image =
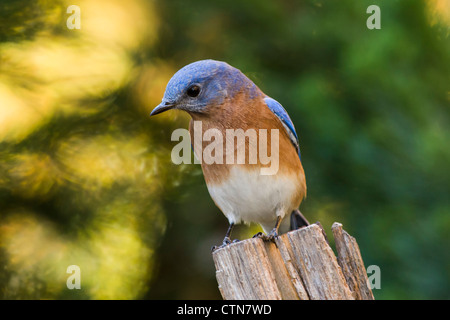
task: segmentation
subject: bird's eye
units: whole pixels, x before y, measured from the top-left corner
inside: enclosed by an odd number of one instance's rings
[[[191,97],[197,97],[200,93],[200,86],[196,85],[194,85],[190,86],[187,90],[187,95]]]

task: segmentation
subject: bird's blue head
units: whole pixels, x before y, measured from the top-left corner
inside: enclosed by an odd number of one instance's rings
[[[222,104],[227,99],[231,98],[238,92],[245,88],[256,91],[256,86],[239,70],[224,62],[212,60],[202,60],[190,64],[177,71],[168,83],[162,102],[149,114],[155,115],[170,109],[178,109],[186,111],[190,113],[206,113],[210,111],[212,107]]]

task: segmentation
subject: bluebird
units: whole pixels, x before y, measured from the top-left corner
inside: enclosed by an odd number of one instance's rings
[[[278,170],[273,174],[261,174],[261,168],[269,166],[259,158],[251,164],[249,160],[244,163],[225,161],[221,163],[208,163],[202,160],[201,165],[205,181],[210,195],[216,205],[228,219],[229,226],[221,246],[225,246],[231,243],[231,233],[234,225],[241,222],[255,222],[260,224],[266,234],[258,233],[262,238],[273,240],[284,228],[287,232],[289,228],[294,229],[310,224],[297,208],[306,195],[306,184],[304,171],[301,161],[298,137],[291,119],[282,105],[262,92],[254,83],[239,70],[224,62],[212,60],[203,60],[189,64],[175,73],[168,83],[162,101],[150,114],[152,116],[175,108],[186,112],[192,117],[189,128],[192,146],[198,158],[207,145],[208,141],[203,141],[196,145],[194,127],[195,121],[201,121],[202,134],[213,127],[226,137],[228,129],[248,131],[254,129],[259,139],[263,138],[260,129],[278,130],[278,141],[267,141],[266,145],[248,143],[245,147],[246,156],[253,150],[260,151],[262,147],[276,144],[278,148]],[[237,152],[238,144],[231,148],[224,148],[223,160],[227,160],[230,152]],[[283,219],[290,213],[290,219]]]

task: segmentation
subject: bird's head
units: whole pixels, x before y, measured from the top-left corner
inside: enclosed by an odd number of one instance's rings
[[[177,71],[168,83],[162,101],[158,106],[154,108],[150,115],[155,115],[171,109],[178,109],[186,111],[190,113],[206,113],[210,112],[212,107],[222,104],[227,99],[232,97],[243,88],[257,87],[244,74],[237,69],[224,62],[212,60],[202,60],[190,64]]]

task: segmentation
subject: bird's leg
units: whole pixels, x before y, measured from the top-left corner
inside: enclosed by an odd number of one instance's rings
[[[212,252],[220,248],[222,248],[232,243],[231,238],[230,238],[233,227],[234,227],[234,223],[230,223],[224,238],[222,244],[223,245],[217,246],[213,246],[211,249]],[[234,242],[238,241],[236,240],[232,241]]]
[[[275,226],[267,236],[268,238],[268,240],[273,241],[278,237],[278,230],[280,226],[281,222],[281,216],[277,216],[277,218]]]
[[[225,246],[231,243],[231,238],[230,238],[232,230],[234,226],[234,223],[230,223],[228,229],[224,238],[223,241],[222,245]]]
[[[278,236],[278,230],[282,220],[281,217],[282,216],[277,216],[277,218],[275,226],[270,232],[268,235],[262,234],[264,233],[258,232],[254,237],[253,235],[254,239],[256,237],[262,238],[265,241],[274,241]]]

